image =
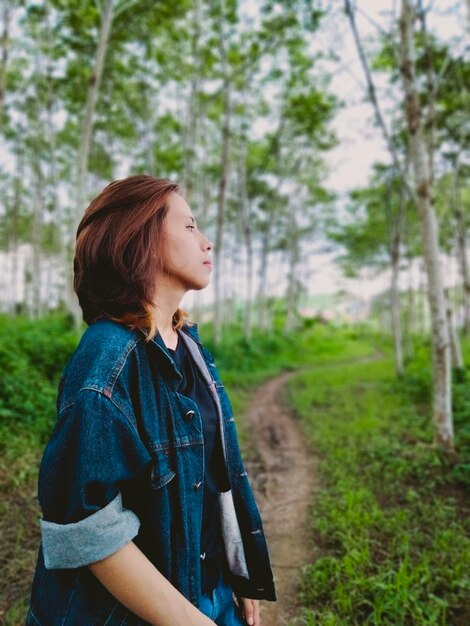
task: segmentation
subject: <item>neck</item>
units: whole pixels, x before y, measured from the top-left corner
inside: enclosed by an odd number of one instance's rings
[[[155,305],[153,313],[157,328],[163,338],[169,338],[175,335],[175,331],[173,329],[172,319],[174,314],[178,308],[182,298],[185,292],[182,290],[170,289],[165,285],[160,285],[157,291],[155,298],[156,305]]]

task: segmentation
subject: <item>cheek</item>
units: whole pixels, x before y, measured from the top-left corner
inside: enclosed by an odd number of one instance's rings
[[[179,269],[183,269],[189,265],[190,261],[189,247],[188,243],[180,239],[174,238],[171,246],[169,250],[168,259],[169,264],[170,268]]]

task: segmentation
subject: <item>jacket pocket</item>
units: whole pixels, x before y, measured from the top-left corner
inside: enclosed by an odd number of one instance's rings
[[[152,459],[150,473],[150,487],[152,490],[156,490],[160,489],[166,485],[176,476],[176,472],[172,469],[170,461],[170,449],[166,450],[151,451]]]

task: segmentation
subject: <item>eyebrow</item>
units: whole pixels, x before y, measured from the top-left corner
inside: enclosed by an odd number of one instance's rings
[[[196,224],[196,219],[195,221],[194,217],[190,216],[188,216],[190,220],[192,220],[193,223]]]

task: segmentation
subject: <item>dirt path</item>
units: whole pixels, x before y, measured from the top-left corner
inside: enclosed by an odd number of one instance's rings
[[[285,384],[294,373],[288,371],[266,382],[255,392],[245,413],[248,433],[255,458],[246,464],[262,515],[273,567],[278,599],[276,603],[262,602],[262,626],[285,626],[296,613],[296,599],[298,591],[300,568],[313,559],[313,547],[309,541],[310,509],[313,495],[318,485],[315,458],[306,443],[306,439],[285,399]]]

